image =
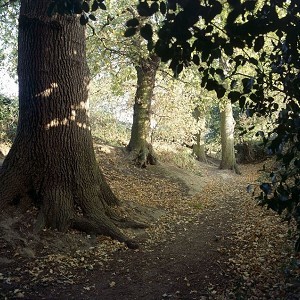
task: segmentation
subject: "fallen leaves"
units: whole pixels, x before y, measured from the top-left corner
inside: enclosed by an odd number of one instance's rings
[[[113,190],[121,200],[128,201],[148,208],[148,214],[152,213],[152,222],[150,227],[143,231],[143,248],[140,253],[142,258],[143,252],[153,252],[157,258],[154,264],[161,264],[155,245],[171,243],[179,236],[188,236],[191,226],[199,226],[208,245],[213,245],[215,249],[214,260],[212,264],[220,275],[230,281],[226,291],[220,290],[216,281],[208,284],[206,294],[201,293],[193,284],[189,274],[184,274],[179,278],[172,279],[172,269],[167,280],[180,281],[189,291],[189,299],[219,299],[223,296],[227,299],[282,299],[286,293],[298,283],[292,280],[300,277],[299,265],[300,261],[298,257],[292,255],[292,242],[289,238],[287,224],[283,223],[278,216],[258,206],[246,191],[247,185],[256,181],[257,171],[261,166],[248,165],[242,167],[242,177],[227,171],[222,171],[207,165],[199,164],[201,176],[192,173],[184,172],[184,181],[174,178],[175,169],[172,170],[172,177],[162,173],[160,168],[141,169],[134,167],[123,152],[115,148],[110,147],[108,151],[98,153],[102,168]],[[114,253],[127,251],[125,245],[105,237],[95,237],[74,232],[64,234],[44,230],[41,241],[32,241],[25,246],[20,244],[16,248],[2,245],[0,249],[0,255],[9,257],[22,268],[10,269],[9,263],[0,270],[0,285],[3,289],[0,296],[15,298],[41,296],[43,288],[61,286],[74,291],[77,285],[84,283],[82,289],[87,293],[99,288],[89,277],[95,270],[104,272]],[[126,265],[120,259],[121,269],[127,274],[122,279],[112,274],[112,278],[104,283],[108,289],[119,289],[120,281],[133,282]],[[178,299],[183,297],[182,290],[170,292],[163,290],[160,297]],[[226,228],[227,234],[222,235],[214,234],[213,224]],[[188,191],[187,186],[189,178],[193,178],[193,193]],[[176,269],[177,258],[176,253],[168,258]],[[121,209],[117,212],[127,217],[130,206]],[[133,238],[138,232],[128,232]],[[40,285],[35,294],[32,288]],[[205,253],[194,253],[194,255],[208,255]],[[223,262],[225,258],[229,260],[225,266]],[[183,176],[178,169],[178,177]],[[200,186],[194,186],[198,180]]]

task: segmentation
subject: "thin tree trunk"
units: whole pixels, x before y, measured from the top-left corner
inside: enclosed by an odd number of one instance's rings
[[[22,0],[21,5],[19,23],[19,59],[18,64],[19,86],[19,120],[16,137],[13,145],[0,170],[0,207],[6,209],[12,204],[29,205],[28,199],[40,208],[37,226],[42,229],[44,226],[63,231],[71,227],[90,232],[101,234],[105,234],[124,242],[131,247],[136,247],[135,243],[126,237],[117,227],[117,219],[110,206],[119,204],[119,200],[115,196],[106,182],[97,164],[93,148],[89,120],[88,88],[89,74],[85,54],[85,28],[80,25],[77,16],[54,16],[50,18],[46,16],[47,7],[52,0]]]
[[[235,155],[234,142],[234,133],[235,121],[233,116],[232,105],[230,101],[227,101],[224,106],[223,110],[221,112],[221,138],[222,154],[222,158],[220,166],[220,169],[229,169],[233,170],[237,173],[240,174],[236,161]]]
[[[196,143],[193,146],[193,153],[197,160],[204,162],[207,162],[206,154],[205,149],[205,138],[206,120],[204,112],[198,107],[196,107],[194,111],[193,115],[197,122],[198,130],[198,131],[195,135],[195,139]]]
[[[156,164],[156,158],[151,145],[149,141],[150,125],[151,102],[155,85],[155,79],[160,60],[156,55],[151,55],[148,59],[140,58],[140,66],[136,66],[137,74],[137,88],[135,98],[133,118],[133,123],[131,131],[131,137],[127,149],[131,152],[132,156],[139,166],[144,167],[148,164]]]

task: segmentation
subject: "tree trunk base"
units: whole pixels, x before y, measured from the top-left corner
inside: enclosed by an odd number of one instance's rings
[[[31,172],[23,168],[24,174],[22,172],[22,168],[15,169],[8,158],[0,169],[0,197],[1,219],[8,218],[16,212],[22,214],[32,207],[36,207],[39,211],[37,219],[35,223],[35,231],[38,232],[46,228],[55,229],[62,232],[72,229],[83,231],[89,234],[97,234],[110,236],[110,237],[126,244],[130,248],[135,249],[139,246],[137,242],[127,237],[119,228],[126,228],[130,227],[139,228],[144,228],[148,225],[142,222],[137,222],[127,217],[123,217],[113,209],[113,206],[118,206],[119,202],[107,185],[98,167],[95,167],[93,176],[86,176],[76,177],[78,181],[76,186],[73,181],[66,179],[64,183],[61,179],[46,173],[39,172],[38,169],[34,168],[34,164],[30,166]],[[72,171],[66,173],[72,174]]]
[[[221,161],[221,166],[220,164],[219,169],[224,170],[233,170],[236,174],[241,175],[241,172],[239,167],[237,163],[234,163],[234,164],[230,166],[225,166]]]
[[[155,153],[151,144],[148,143],[145,145],[135,149],[131,149],[131,147],[127,146],[127,149],[130,153],[130,157],[131,159],[136,165],[137,166],[141,168],[145,168],[149,165],[156,165],[157,163],[157,158]]]

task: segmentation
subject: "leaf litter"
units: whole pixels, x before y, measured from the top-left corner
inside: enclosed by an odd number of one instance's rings
[[[79,285],[83,292],[77,297],[84,299],[84,295],[99,295],[97,282],[102,280],[105,288],[117,294],[121,288],[124,294],[124,285],[134,281],[135,275],[129,257],[138,256],[146,267],[151,267],[147,257],[156,257],[158,262],[162,259],[160,254],[168,244],[175,245],[179,237],[183,240],[191,234],[192,229],[196,227],[210,249],[210,254],[195,252],[195,256],[202,257],[213,265],[213,271],[207,270],[204,275],[205,289],[199,287],[197,279],[202,271],[182,270],[182,275],[171,268],[180,268],[176,262],[191,261],[190,257],[182,257],[182,253],[173,251],[168,259],[171,269],[164,270],[167,275],[161,279],[168,282],[174,290],[161,291],[158,298],[145,294],[142,299],[300,299],[299,271],[300,259],[293,251],[292,227],[283,222],[276,214],[258,206],[246,189],[249,184],[256,182],[261,164],[241,166],[242,176],[218,169],[214,166],[199,163],[199,172],[183,176],[180,169],[168,173],[169,166],[162,166],[140,169],[133,166],[122,149],[113,147],[110,151],[102,151],[102,145],[96,145],[96,151],[101,168],[114,192],[126,205],[119,212],[125,215],[133,208],[136,214],[142,213],[151,225],[140,232],[128,229],[125,233],[140,240],[142,248],[134,251],[126,249],[125,245],[104,236],[96,237],[72,231],[65,234],[48,230],[44,230],[38,238],[32,234],[32,224],[27,221],[35,218],[37,211],[28,211],[26,219],[16,219],[11,227],[19,230],[18,236],[9,236],[1,231],[0,260],[0,295],[3,299],[16,298],[50,298],[61,293],[74,299]],[[150,270],[146,278],[149,285],[156,280]],[[223,279],[219,282],[211,282],[211,272]],[[216,222],[224,231],[216,231],[214,227]],[[191,187],[190,182],[199,181],[199,185]],[[108,296],[102,299],[115,299]],[[98,274],[96,279],[91,274]],[[47,296],[44,291],[51,291]],[[125,273],[125,277],[117,276]],[[121,255],[120,259],[115,258]]]

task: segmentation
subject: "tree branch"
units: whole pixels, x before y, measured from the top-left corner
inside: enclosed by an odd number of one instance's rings
[[[2,8],[6,7],[15,2],[17,2],[17,0],[8,0],[7,2],[1,5],[0,4],[0,8]]]

